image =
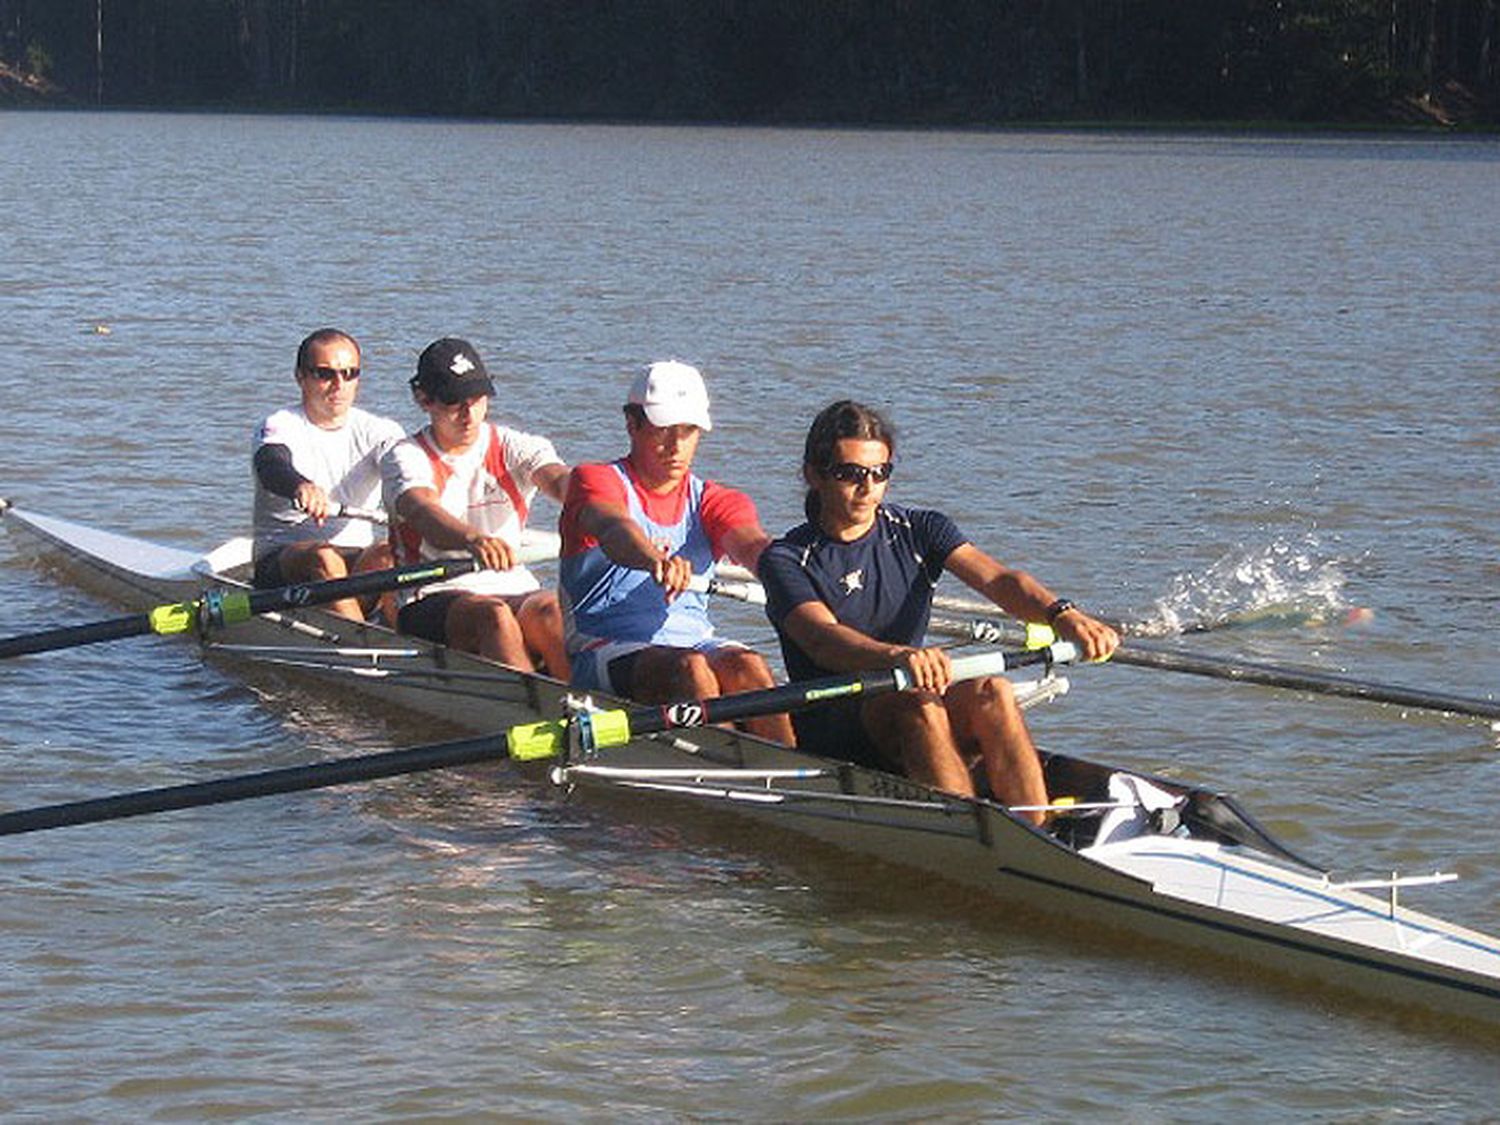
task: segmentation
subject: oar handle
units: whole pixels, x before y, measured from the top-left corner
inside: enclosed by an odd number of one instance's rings
[[[836,699],[884,694],[908,689],[913,684],[907,668],[900,667],[850,675],[841,675],[708,699],[682,701],[665,705],[598,711],[580,711],[569,718],[518,725],[506,733],[510,755],[520,761],[556,757],[566,746],[570,724],[577,724],[584,747],[597,749],[623,745],[637,737],[672,729],[699,727],[767,714],[798,710]],[[1078,655],[1075,645],[1059,642],[1047,648],[1015,651],[992,651],[952,659],[953,681],[1000,674],[1022,666],[1074,662]]]
[[[344,504],[340,504],[336,510],[332,513],[334,517],[364,521],[379,525],[386,525],[390,522],[388,516],[384,511],[376,509],[370,509]]]

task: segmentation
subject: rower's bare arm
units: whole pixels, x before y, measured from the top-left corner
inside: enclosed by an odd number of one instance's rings
[[[536,470],[533,474],[532,479],[542,493],[560,504],[562,503],[566,495],[571,475],[571,467],[562,463],[553,463]]]
[[[912,674],[917,688],[942,694],[951,680],[951,662],[942,648],[918,648],[882,642],[839,622],[827,605],[820,601],[808,601],[797,606],[784,617],[781,627],[815,664],[832,672],[861,671],[905,666]]]
[[[1073,605],[1049,621],[1048,611],[1059,599],[1047,586],[1026,571],[1007,567],[972,544],[966,543],[952,552],[945,563],[945,569],[1008,613],[1022,621],[1051,624],[1059,636],[1077,644],[1087,660],[1104,660],[1119,646],[1120,637],[1114,628]]]
[[[594,502],[584,506],[579,512],[579,527],[586,534],[596,539],[606,556],[618,565],[651,573],[654,580],[661,585],[668,602],[687,589],[693,575],[691,563],[681,556],[665,553],[653,543],[623,505]]]
[[[772,540],[758,521],[734,528],[724,536],[723,546],[728,557],[731,561],[755,573],[761,556]]]
[[[517,561],[515,553],[504,540],[484,534],[445,510],[441,505],[436,490],[424,487],[414,487],[402,492],[396,502],[396,515],[415,530],[431,546],[440,550],[467,550],[486,568],[501,570],[511,569]]]

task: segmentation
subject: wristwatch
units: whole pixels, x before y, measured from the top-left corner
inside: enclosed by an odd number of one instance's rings
[[[1074,602],[1066,598],[1059,598],[1050,604],[1045,611],[1046,620],[1049,625],[1053,625],[1062,614],[1077,608]]]

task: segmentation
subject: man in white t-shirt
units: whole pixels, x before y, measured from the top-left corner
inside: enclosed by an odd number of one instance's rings
[[[422,351],[411,385],[415,402],[429,416],[429,424],[394,446],[381,463],[386,505],[394,517],[392,541],[399,564],[471,554],[487,569],[401,593],[398,629],[531,672],[540,664],[552,676],[566,681],[569,673],[556,594],[542,590],[535,576],[519,561],[520,536],[538,490],[560,503],[571,473],[548,439],[486,421],[494,386],[477,351],[465,340],[443,337]]]
[[[254,584],[260,588],[341,578],[353,573],[392,566],[391,550],[371,521],[339,517],[341,508],[378,509],[381,494],[380,459],[405,433],[398,423],[354,407],[361,374],[361,351],[354,338],[335,328],[323,328],[309,335],[299,346],[294,376],[301,393],[300,405],[272,413],[259,427],[254,446]],[[329,606],[334,612],[362,620],[366,609],[357,599],[344,599]]]

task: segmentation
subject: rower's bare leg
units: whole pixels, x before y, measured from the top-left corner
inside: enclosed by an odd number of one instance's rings
[[[721,691],[726,694],[765,689],[775,686],[774,678],[764,658],[749,649],[733,648],[721,648],[707,654],[709,663]],[[748,718],[741,721],[745,730],[759,737],[791,746],[796,746],[796,739],[790,716],[784,713]]]
[[[525,672],[534,670],[519,623],[509,606],[501,598],[464,593],[449,605],[445,620],[446,638],[451,646],[460,650],[475,653]]]
[[[1046,805],[1048,800],[1041,762],[1009,681],[1001,677],[986,677],[952,684],[946,697],[947,705],[960,740],[979,747],[987,779],[995,799],[1006,805]],[[1045,819],[1045,812],[1017,814],[1039,826]]]
[[[393,550],[386,540],[368,546],[358,557],[350,573],[358,574],[394,568],[396,564]],[[370,611],[378,605],[381,619],[389,628],[395,629],[398,609],[394,592],[389,591],[379,595],[372,595],[359,599],[363,617],[368,618]]]
[[[962,757],[943,698],[929,693],[909,691],[866,700],[860,714],[866,732],[883,755],[893,761],[899,761],[904,774],[914,780],[941,790],[964,796],[973,796],[975,792],[972,779]]]
[[[629,661],[629,684],[616,684],[633,699],[646,703],[663,703],[681,700],[714,698],[720,694],[716,677],[704,655],[693,650],[663,646],[652,646],[620,659]],[[618,674],[612,664],[611,675],[614,679]]]
[[[550,591],[535,591],[511,602],[527,648],[534,660],[544,666],[548,675],[565,682],[570,678],[570,663],[566,654],[562,613],[556,594]]]
[[[320,582],[346,578],[349,573],[348,564],[339,550],[329,544],[316,541],[306,541],[292,544],[282,549],[278,564],[284,577],[291,583]],[[343,598],[326,604],[327,611],[362,622],[365,616],[358,598]]]

